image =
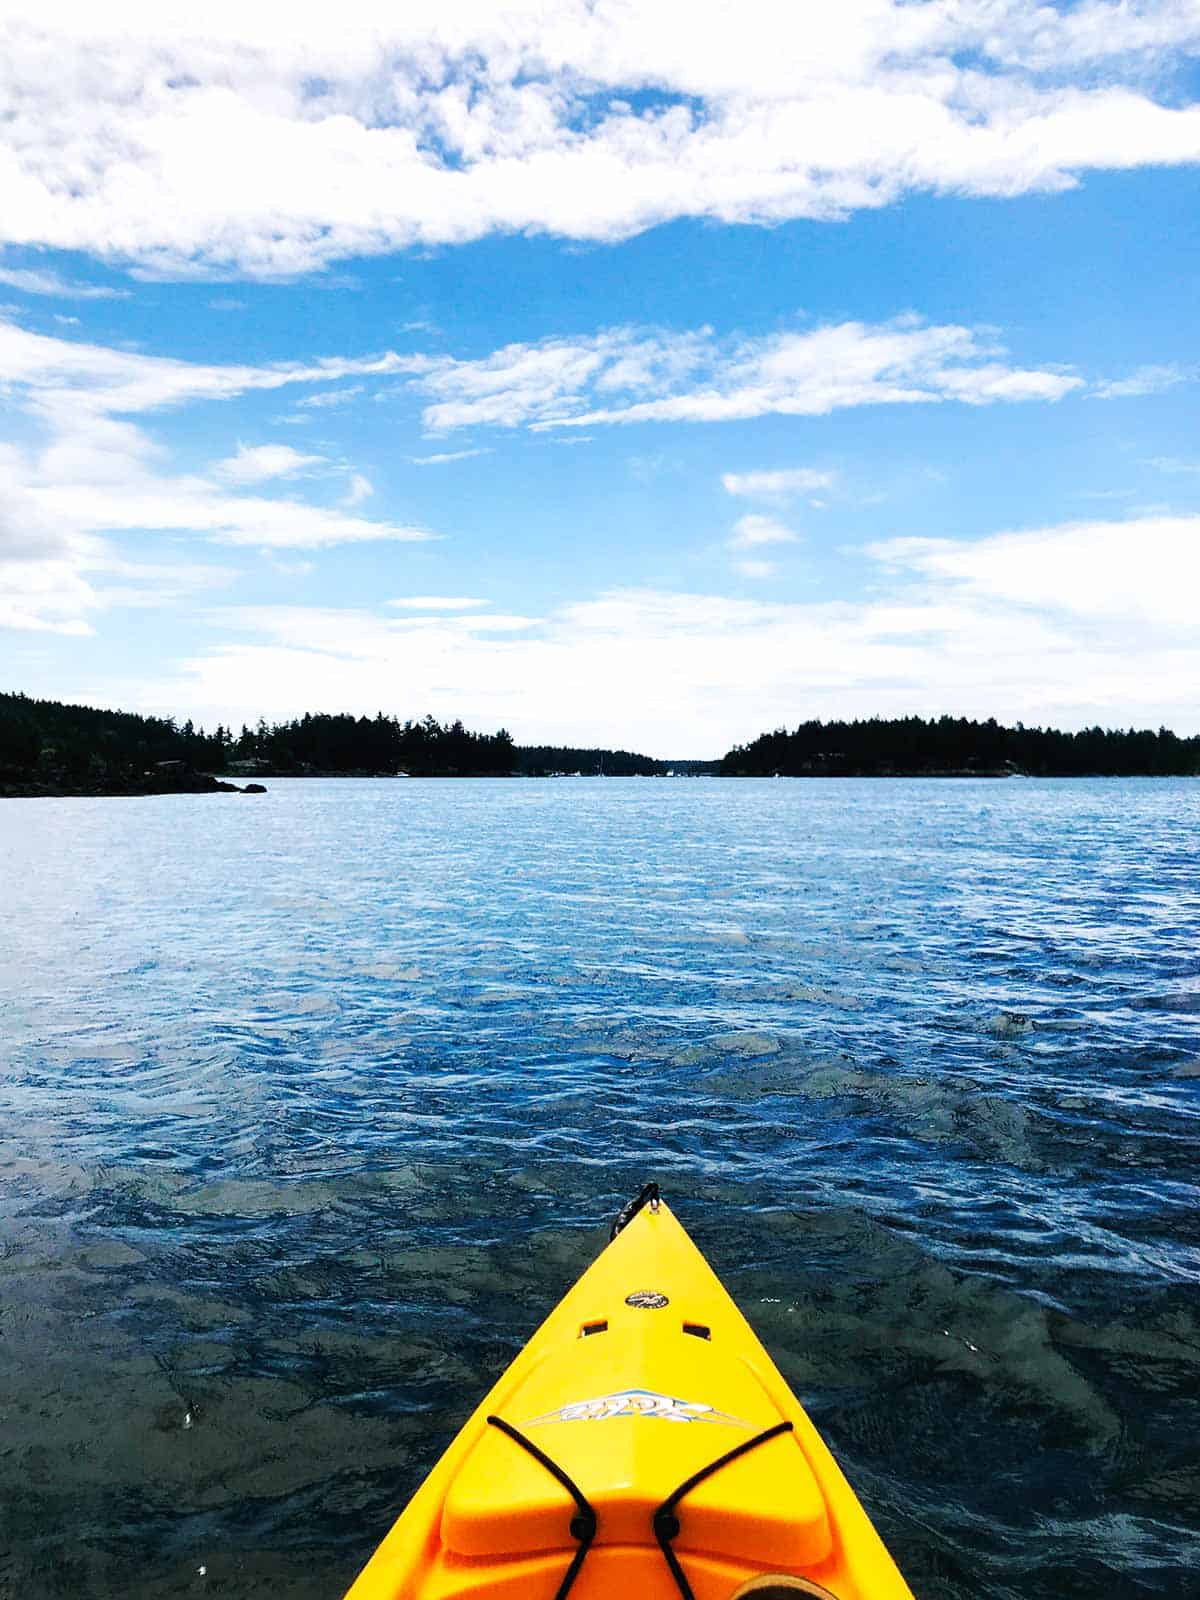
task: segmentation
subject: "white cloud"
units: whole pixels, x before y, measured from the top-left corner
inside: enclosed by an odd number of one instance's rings
[[[7,320],[0,320],[0,382],[15,386],[31,403],[46,411],[68,403],[76,410],[88,409],[98,413],[144,413],[192,401],[230,399],[247,392],[279,389],[294,384],[308,384],[353,374],[378,376],[419,369],[420,358],[402,358],[392,353],[370,358],[327,358],[309,364],[281,363],[269,366],[217,365],[191,362],[77,341],[66,341],[32,332]]]
[[[374,494],[374,486],[368,478],[358,472],[351,475],[349,486],[342,502],[346,507],[355,507]]]
[[[797,533],[774,518],[758,514],[749,514],[740,518],[735,525],[734,532],[728,543],[731,549],[747,549],[770,544],[793,543],[797,541]]]
[[[418,368],[420,361],[389,354],[366,358],[326,358],[309,364],[281,363],[269,366],[217,365],[191,362],[34,333],[0,317],[0,382],[14,403],[53,437],[99,438],[104,448],[92,450],[93,464],[100,471],[105,453],[115,451],[118,461],[128,455],[144,457],[151,447],[135,426],[115,419],[203,401],[228,401],[249,392],[271,390],[352,374],[385,375]],[[286,446],[271,446],[244,452],[245,469],[261,477],[257,464],[277,463],[285,467],[299,455]],[[233,458],[232,469],[236,477],[239,458]]]
[[[564,606],[542,620],[431,615],[396,620],[372,611],[269,607],[226,612],[237,633],[154,687],[155,706],[213,722],[290,714],[324,703],[373,713],[381,681],[404,686],[400,711],[426,709],[482,727],[508,726],[520,740],[620,745],[664,755],[714,755],[760,731],[806,718],[941,712],[1066,726],[1167,724],[1184,733],[1200,731],[1194,688],[1200,674],[1200,643],[1186,603],[1195,592],[1195,549],[1200,547],[1200,516],[1167,528],[1143,522],[1068,526],[974,541],[890,542],[875,549],[880,579],[871,599],[804,604],[649,590],[619,590]],[[1123,607],[1120,594],[1131,573],[1130,551],[1155,573]],[[446,613],[445,597],[424,597]]]
[[[315,569],[315,563],[302,559],[291,559],[281,558],[268,551],[264,551],[263,556],[272,568],[286,577],[303,577],[308,575]]]
[[[363,384],[347,386],[339,389],[318,392],[300,399],[296,403],[300,408],[317,409],[339,407],[347,404],[363,392]]]
[[[93,630],[88,617],[100,604],[95,588],[84,577],[85,565],[78,560],[43,560],[35,562],[6,564],[0,567],[3,583],[0,593],[0,628],[19,631],[51,633],[73,636],[89,635]]]
[[[47,270],[8,268],[0,266],[0,283],[25,293],[76,299],[107,299],[128,297],[130,291],[81,283],[65,279],[55,272]]]
[[[436,465],[442,465],[473,458],[492,453],[491,448],[474,448],[456,451],[436,453],[424,456],[411,456],[407,458],[410,464],[421,466]]]
[[[980,405],[1028,400],[1054,401],[1084,386],[1080,378],[1061,369],[1023,369],[1007,365],[996,341],[962,325],[931,325],[910,314],[883,324],[846,323],[752,339],[720,340],[707,328],[684,333],[628,328],[610,329],[589,337],[509,345],[478,361],[426,357],[409,382],[430,398],[423,415],[426,426],[437,432],[470,425],[527,426],[536,430],[653,421],[728,421],[774,414],[819,416],[854,405],[956,402]]]
[[[180,561],[154,562],[128,560],[104,551],[89,563],[88,569],[102,578],[98,599],[102,609],[125,608],[158,608],[174,601],[192,597],[199,591],[231,585],[240,575],[236,569],[209,563]]]
[[[1124,379],[1104,381],[1092,387],[1091,397],[1102,399],[1138,397],[1164,392],[1186,381],[1187,375],[1178,367],[1171,365],[1144,365]]]
[[[423,528],[353,517],[341,512],[293,500],[222,494],[201,478],[133,473],[123,481],[115,484],[61,483],[44,485],[33,490],[38,505],[65,524],[88,532],[176,531],[203,535],[218,543],[280,549],[316,549],[334,545],[378,540],[425,541],[434,536]]]
[[[746,578],[755,580],[768,578],[776,573],[777,567],[776,563],[764,560],[752,559],[734,562],[734,570],[740,575]]]
[[[421,611],[454,612],[474,609],[489,605],[488,601],[479,598],[458,596],[440,596],[422,595],[394,599],[387,602],[389,606]]]
[[[1200,115],[1165,69],[1200,48],[1200,25],[1192,0],[1087,0],[1066,12],[1034,0],[845,0],[836,8],[780,7],[775,0],[696,0],[682,16],[671,0],[556,0],[414,0],[383,13],[376,0],[348,0],[329,12],[305,8],[302,27],[279,5],[210,0],[201,15],[173,0],[152,7],[130,0],[82,10],[74,0],[27,1],[0,21],[0,96],[21,111],[6,127],[0,228],[11,243],[89,251],[155,274],[231,270],[262,277],[302,273],[346,257],[521,231],[609,241],[683,215],[741,222],[836,218],[920,191],[1002,196],[1066,188],[1088,171],[1200,160]]]
[[[216,475],[234,484],[253,484],[281,477],[292,477],[325,464],[325,458],[315,454],[304,454],[286,445],[247,446],[239,442],[236,455],[218,462],[213,469]]]
[[[98,542],[64,530],[45,514],[22,480],[21,458],[14,448],[0,444],[0,628],[81,635],[91,631],[88,615],[99,607],[99,597],[86,575],[90,563],[102,554]]]
[[[981,598],[1082,618],[1120,622],[1135,619],[1148,625],[1195,630],[1195,596],[1200,590],[1200,516],[1151,515],[1122,522],[1089,521],[1027,531],[1003,533],[970,542],[945,539],[901,538],[868,545],[870,555],[898,570],[906,570]]]
[[[213,564],[182,561],[151,562],[126,560],[114,552],[106,541],[56,513],[33,481],[28,461],[14,448],[0,446],[0,628],[83,636],[93,631],[93,617],[108,608],[158,606],[201,589],[230,583],[236,574]]]
[[[110,537],[135,532],[183,534],[226,545],[310,549],[375,540],[414,541],[434,537],[424,528],[362,517],[292,499],[275,499],[235,492],[250,484],[296,476],[323,461],[281,445],[244,447],[218,467],[224,487],[202,476],[169,472],[166,452],[132,416],[144,417],[166,408],[355,372],[376,374],[398,370],[393,357],[259,367],[195,364],[34,334],[0,318],[0,386],[35,444],[0,449],[0,493],[4,527],[0,553],[4,566],[0,626],[63,632],[88,631],[90,615],[106,605],[143,603],[136,597],[150,591],[166,602],[194,582],[181,564],[129,564],[114,547]]]
[[[836,485],[836,474],[830,471],[807,468],[759,470],[745,472],[728,472],[722,475],[722,486],[729,495],[771,501],[784,501],[798,494],[810,494],[828,491]]]

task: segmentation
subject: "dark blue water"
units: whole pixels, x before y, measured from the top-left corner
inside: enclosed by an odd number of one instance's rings
[[[656,1176],[824,1431],[922,1600],[1185,1595],[1200,1586],[1200,784],[1178,781],[274,782],[267,797],[0,801],[0,1596],[337,1597],[479,1394],[600,1246],[607,1216],[647,1177]]]

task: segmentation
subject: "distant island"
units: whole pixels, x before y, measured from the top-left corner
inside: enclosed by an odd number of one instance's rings
[[[765,734],[732,750],[720,761],[659,759],[624,750],[560,746],[517,746],[505,728],[490,734],[469,731],[463,723],[319,713],[278,723],[206,732],[186,722],[0,693],[0,795],[120,795],[261,790],[263,777],[728,776],[1167,776],[1200,774],[1200,737],[1182,738],[1169,731],[1088,729],[1075,733],[947,717],[811,722]]]
[[[381,712],[373,717],[317,713],[270,725],[264,719],[237,732],[219,725],[211,734],[184,721],[0,693],[0,795],[111,795],[231,790],[238,786],[224,778],[410,776],[414,777],[601,775],[618,776],[717,773],[719,762],[659,760],[627,751],[551,746],[517,747],[506,729],[488,735],[467,730],[460,720],[445,725],[430,717],[402,722]],[[255,781],[241,791],[260,787]]]
[[[692,759],[664,760],[622,750],[553,746],[517,746],[517,772],[531,776],[693,776],[718,774],[721,762]]]
[[[820,777],[847,776],[1185,776],[1200,773],[1200,737],[1181,738],[1169,730],[1108,730],[1096,727],[1075,732],[1001,725],[994,718],[983,722],[946,716],[927,720],[917,717],[801,723],[794,731],[777,730],[731,750],[720,763],[721,775]]]

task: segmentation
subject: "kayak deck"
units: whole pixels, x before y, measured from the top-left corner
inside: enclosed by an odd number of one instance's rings
[[[785,1573],[841,1600],[911,1600],[911,1593],[825,1445],[743,1316],[656,1190],[541,1326],[456,1437],[350,1589],[347,1600],[575,1600],[731,1600],[759,1577]]]

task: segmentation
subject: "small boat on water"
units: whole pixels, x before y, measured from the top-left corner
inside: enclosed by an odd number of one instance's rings
[[[803,1593],[826,1600],[913,1600],[908,1586],[816,1429],[714,1272],[651,1184],[616,1218],[610,1243],[544,1322],[456,1436],[352,1586],[345,1600],[677,1600],[792,1600]]]

